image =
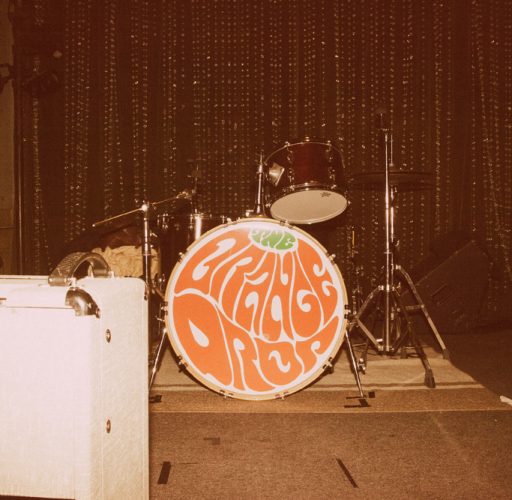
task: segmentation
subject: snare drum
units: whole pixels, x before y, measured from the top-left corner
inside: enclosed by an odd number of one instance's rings
[[[272,218],[296,224],[310,224],[328,220],[340,214],[346,209],[348,202],[342,190],[345,186],[342,169],[342,157],[340,151],[329,142],[320,142],[307,139],[296,143],[287,143],[282,147],[273,152],[265,161],[268,183],[266,191],[266,205]]]
[[[221,394],[240,399],[271,399],[293,393],[311,383],[321,375],[340,349],[346,329],[345,307],[347,303],[345,287],[340,272],[319,243],[302,230],[270,219],[251,218],[229,223],[209,231],[191,245],[173,270],[164,295],[168,304],[166,324],[170,342],[179,360],[191,375],[204,385]]]

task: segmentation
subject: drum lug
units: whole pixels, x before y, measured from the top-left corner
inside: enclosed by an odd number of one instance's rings
[[[178,356],[178,364],[180,368],[179,372],[180,370],[181,372],[183,367],[184,368],[186,369],[188,367],[188,363],[187,363],[184,361],[182,356]]]
[[[286,142],[286,146],[287,154],[286,159],[289,165],[293,165],[294,161],[294,153],[289,142]],[[288,181],[291,186],[295,183],[295,177],[293,169],[289,168],[287,172]]]
[[[324,371],[329,371],[329,373],[333,373],[333,364],[331,363],[332,359],[333,358],[329,358],[322,367]]]
[[[344,319],[350,319],[352,313],[351,309],[350,309],[348,304],[345,304],[344,307],[345,311],[344,315]]]
[[[286,391],[282,392],[284,393],[280,393],[275,395],[275,399],[277,400],[279,399],[284,400],[285,398],[289,393]]]
[[[227,393],[225,390],[221,389],[220,388],[219,393],[226,399],[233,399],[233,394],[231,393]]]

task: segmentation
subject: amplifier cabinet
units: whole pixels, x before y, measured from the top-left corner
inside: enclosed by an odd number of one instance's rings
[[[49,286],[47,278],[35,276],[0,277],[0,495],[85,499],[144,499],[149,497],[148,472],[148,311],[144,282],[136,278],[83,278],[67,286]]]

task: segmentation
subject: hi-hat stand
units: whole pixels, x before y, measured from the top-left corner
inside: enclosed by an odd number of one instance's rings
[[[388,128],[381,126],[384,145],[384,194],[385,216],[385,258],[384,283],[373,289],[349,322],[348,332],[358,328],[378,352],[389,355],[394,355],[400,352],[402,357],[407,357],[407,347],[412,347],[422,362],[425,372],[425,385],[431,388],[435,388],[435,379],[432,369],[422,346],[415,333],[409,313],[415,311],[421,311],[440,346],[444,357],[448,359],[449,353],[434,323],[411,278],[404,268],[398,264],[396,243],[394,233],[395,202],[397,190],[397,184],[404,179],[408,182],[422,179],[420,174],[416,178],[409,176],[410,172],[398,172],[394,170],[393,159],[393,137],[391,132]],[[382,336],[377,339],[362,319],[369,317],[373,309],[373,313],[380,313]],[[410,291],[415,302],[413,305],[405,304],[402,295],[406,289]],[[375,173],[370,173],[365,179],[363,174],[361,181],[375,181]],[[364,370],[366,362],[366,357],[359,360],[359,368]]]

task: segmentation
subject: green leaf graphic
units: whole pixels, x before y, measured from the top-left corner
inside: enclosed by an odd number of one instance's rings
[[[292,234],[284,230],[279,229],[275,230],[264,230],[260,229],[251,231],[250,236],[253,240],[261,246],[266,248],[270,248],[278,250],[288,250],[294,247],[296,239]]]

